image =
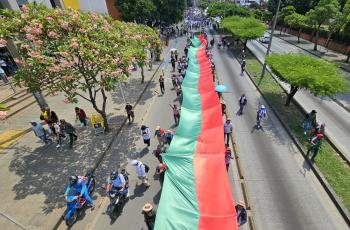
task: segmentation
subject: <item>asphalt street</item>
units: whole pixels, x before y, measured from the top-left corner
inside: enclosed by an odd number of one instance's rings
[[[317,111],[317,122],[326,124],[326,133],[330,140],[350,159],[350,142],[347,140],[350,135],[350,113],[334,101],[326,97],[317,97],[304,90],[299,90],[294,97],[305,110],[309,112],[314,109]],[[303,50],[286,42],[279,38],[274,37],[272,43],[272,52],[281,53],[286,53],[291,52],[311,55]],[[248,47],[261,62],[264,62],[264,58],[267,50],[266,45],[254,40],[248,42]],[[350,106],[350,94],[339,95],[338,99]],[[289,86],[283,82],[284,87],[289,90]]]
[[[263,130],[255,130],[256,112],[260,104],[266,104],[247,76],[240,76],[240,66],[236,59],[225,49],[218,50],[215,45],[214,52],[214,59],[218,76],[222,83],[227,86],[230,93],[225,93],[224,97],[234,124],[234,132],[242,166],[245,172],[245,179],[248,187],[250,200],[257,229],[279,230],[284,229],[298,230],[323,229],[349,229],[334,206],[294,144],[272,112],[268,112],[269,117],[263,124]],[[248,102],[243,116],[237,116],[238,107],[238,98],[242,93],[246,94]]]

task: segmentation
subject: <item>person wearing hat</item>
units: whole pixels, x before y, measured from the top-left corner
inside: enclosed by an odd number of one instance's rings
[[[224,137],[226,140],[226,146],[229,146],[230,135],[231,135],[233,127],[232,128],[231,119],[229,118],[227,118],[225,123],[224,124]]]
[[[144,216],[144,220],[148,228],[148,230],[153,230],[154,228],[156,217],[156,212],[153,208],[153,207],[150,203],[146,203],[143,207],[142,209],[142,213]]]
[[[237,221],[238,225],[240,226],[246,223],[247,221],[247,215],[244,202],[240,200],[236,205],[235,208],[236,209]]]
[[[48,140],[46,135],[46,131],[41,124],[35,123],[37,122],[33,120],[29,123],[31,123],[33,132],[34,132],[36,136],[42,140],[45,144],[48,144]]]
[[[131,163],[132,166],[135,166],[136,170],[136,174],[138,177],[146,187],[149,187],[150,185],[148,181],[148,179],[146,174],[148,171],[149,170],[148,166],[144,164],[140,161],[136,160],[132,160]]]
[[[303,122],[303,126],[304,134],[305,136],[312,128],[316,128],[317,127],[316,114],[317,112],[314,110],[311,111],[311,112],[307,114]]]
[[[165,132],[164,129],[163,129],[159,126],[157,126],[155,132],[155,136],[156,136],[160,146],[164,146],[164,136]]]
[[[225,162],[227,171],[228,173],[228,169],[230,164],[231,159],[235,159],[232,157],[231,151],[231,148],[230,147],[226,147],[225,154]]]
[[[312,138],[310,142],[311,142],[312,146],[308,149],[307,154],[306,156],[308,157],[311,151],[313,154],[312,158],[311,156],[311,161],[315,161],[314,160],[318,153],[321,146],[324,135],[320,133],[319,133],[314,137]]]

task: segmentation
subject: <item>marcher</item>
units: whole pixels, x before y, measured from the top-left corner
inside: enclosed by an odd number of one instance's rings
[[[154,152],[155,157],[157,158],[160,163],[163,163],[162,158],[162,146],[160,145],[158,145],[156,150]]]
[[[171,63],[173,70],[171,71],[175,72],[175,69],[176,65],[175,67],[176,61],[174,57],[171,57]]]
[[[150,185],[148,181],[148,179],[146,173],[147,173],[149,169],[148,166],[147,166],[140,161],[136,160],[132,160],[131,163],[131,165],[136,167],[136,174],[138,177],[142,182],[145,187],[149,187]]]
[[[147,126],[143,125],[141,127],[141,134],[143,138],[144,144],[148,145],[146,147],[148,151],[150,147],[150,145],[151,133],[149,128]]]
[[[164,94],[165,90],[164,79],[162,75],[161,74],[159,80],[161,93]]]
[[[159,176],[159,178],[161,186],[163,185],[164,180],[165,172],[167,169],[167,165],[164,163],[159,163],[157,167],[156,168],[156,174],[160,175]]]
[[[155,135],[157,138],[158,142],[160,146],[164,146],[164,136],[165,132],[164,129],[160,128],[160,126],[157,126],[155,131]]]
[[[41,111],[42,111],[40,115],[40,120],[44,120],[46,124],[48,124],[50,116],[50,109],[48,108],[42,108]]]
[[[267,119],[267,111],[264,105],[261,105],[258,111],[257,112],[257,121],[256,128],[259,129],[261,128],[261,120],[263,119]]]
[[[244,106],[247,104],[247,100],[245,94],[242,94],[240,98],[239,99],[239,107],[240,107],[239,111],[239,115],[242,115],[243,113]]]
[[[129,126],[134,120],[134,111],[132,109],[134,108],[129,104],[131,103],[126,103],[125,109],[126,111],[129,123]]]
[[[172,139],[174,135],[172,131],[171,130],[167,130],[164,135],[165,141],[167,145],[168,143],[168,146],[170,146]]]
[[[231,135],[233,127],[232,128],[231,119],[229,118],[227,118],[226,122],[224,124],[224,135],[225,135],[224,139],[226,139],[226,146],[229,146],[230,135]]]
[[[226,114],[226,104],[224,100],[222,98],[221,100],[221,104],[222,112],[222,116]]]
[[[177,63],[178,59],[178,53],[176,49],[174,53],[175,60]]]
[[[30,122],[33,127],[32,128],[32,129],[36,136],[42,140],[45,144],[48,144],[48,140],[47,138],[46,131],[41,124],[36,123],[33,119],[31,122]]]
[[[246,67],[246,62],[244,59],[241,64],[241,74],[242,76],[244,72]]]
[[[148,228],[148,230],[153,230],[154,228],[156,216],[156,212],[157,211],[153,210],[153,206],[149,203],[147,203],[143,206],[142,211],[143,216],[144,214],[144,220]]]
[[[87,125],[87,121],[86,118],[87,118],[86,114],[84,110],[78,107],[75,107],[76,119],[77,120],[78,120],[85,126]]]
[[[180,116],[180,112],[178,106],[175,104],[174,103],[172,107],[170,104],[169,104],[173,111],[174,121],[175,121],[175,125],[178,125],[179,123]]]
[[[230,163],[231,160],[235,158],[232,157],[231,149],[230,147],[226,147],[225,154],[225,162],[227,171],[228,173],[228,170]]]
[[[63,136],[65,136],[61,133],[61,129],[59,125],[59,124],[52,122],[51,123],[50,121],[49,126],[52,132],[53,136],[57,141],[56,149],[57,147],[58,149],[61,145],[62,141],[61,141]]]
[[[176,76],[174,73],[171,78],[173,87],[175,89],[177,86],[177,81]]]
[[[244,202],[242,201],[240,201],[236,204],[235,209],[236,209],[237,221],[238,225],[240,226],[246,223],[247,221],[247,215]]]
[[[316,113],[318,113],[314,110],[311,111],[311,112],[307,114],[303,122],[303,126],[304,134],[305,136],[312,128],[316,128],[317,124],[316,117]]]
[[[67,122],[63,119],[61,119],[60,122],[60,126],[61,130],[62,130],[69,135],[70,141],[70,148],[74,147],[73,146],[73,142],[77,140],[78,138],[78,137],[75,133],[75,129],[71,124]]]
[[[54,111],[51,110],[50,112],[49,121],[50,122],[58,123],[59,121],[59,119],[57,115]]]
[[[310,142],[311,142],[312,146],[308,149],[307,154],[306,156],[308,157],[311,151],[313,154],[312,158],[311,156],[311,161],[313,162],[318,153],[321,146],[324,135],[320,133],[319,133],[314,137],[312,138]]]

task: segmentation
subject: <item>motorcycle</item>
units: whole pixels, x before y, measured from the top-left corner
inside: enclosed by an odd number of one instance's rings
[[[80,214],[84,209],[86,205],[86,201],[82,196],[81,198],[80,194],[77,196],[67,196],[67,208],[64,215],[64,218],[67,226],[72,226],[77,220]],[[87,190],[90,196],[91,196],[95,188],[96,181],[95,181],[93,173],[90,171],[86,174],[85,178],[86,178],[85,184],[86,183]]]
[[[110,200],[110,203],[107,208],[107,212],[111,215],[113,215],[121,210],[124,204],[128,201],[128,197],[121,192],[114,188],[114,189],[108,192],[108,196]],[[124,176],[126,184],[125,185],[125,189],[128,189],[129,185],[129,181],[128,177],[129,173],[124,169],[120,173]]]

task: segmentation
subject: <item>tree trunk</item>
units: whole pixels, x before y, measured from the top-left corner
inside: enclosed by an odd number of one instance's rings
[[[144,67],[143,69],[144,65],[142,64],[140,65],[141,71],[141,83],[144,83]]]
[[[288,93],[287,99],[285,105],[285,106],[289,106],[292,99],[298,90],[298,87],[296,86],[291,85],[291,89],[289,95]]]
[[[314,47],[314,51],[317,51],[317,48],[319,36],[319,32],[320,26],[319,26],[316,31],[315,42]]]
[[[300,43],[300,42],[301,28],[300,30],[299,28],[298,35],[298,41],[296,42]]]
[[[49,107],[41,91],[36,91],[38,92],[34,92],[33,95],[35,98],[37,102],[41,109],[46,108],[48,108]]]
[[[245,40],[243,43],[243,47],[244,51],[246,51],[247,43],[248,40]]]

